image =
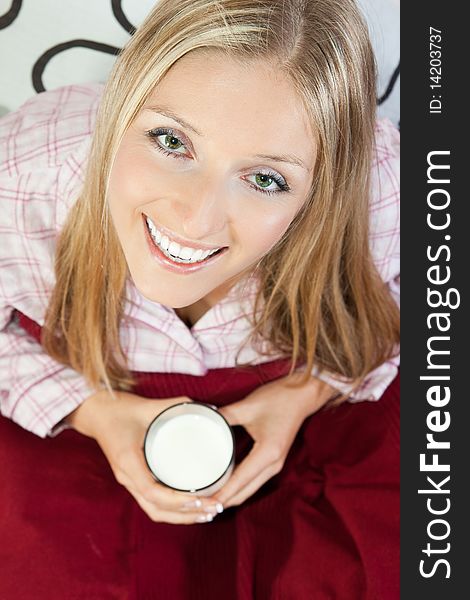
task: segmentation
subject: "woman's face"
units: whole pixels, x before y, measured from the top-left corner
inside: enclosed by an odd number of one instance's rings
[[[174,308],[187,307],[201,300],[211,307],[278,242],[306,199],[312,180],[316,149],[305,111],[287,76],[266,61],[254,60],[244,64],[215,52],[194,51],[178,61],[156,87],[121,142],[111,173],[109,192],[110,213],[136,287],[146,298]]]

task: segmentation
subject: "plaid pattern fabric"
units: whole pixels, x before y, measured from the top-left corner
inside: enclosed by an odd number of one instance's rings
[[[103,88],[101,84],[68,86],[40,94],[25,103],[19,110],[0,119],[0,405],[2,414],[39,436],[54,435],[63,428],[56,425],[94,391],[79,373],[58,363],[47,355],[39,344],[20,327],[14,317],[15,308],[42,326],[49,296],[54,284],[53,260],[55,241],[70,208],[80,192],[97,109]],[[251,279],[234,287],[226,298],[213,307],[190,329],[179,319],[174,310],[145,299],[130,280],[127,285],[125,317],[121,327],[121,340],[132,371],[203,375],[210,369],[234,366],[236,353],[249,335],[250,327],[247,317],[256,291],[256,281]],[[389,120],[379,120],[376,129],[376,155],[373,167],[370,243],[376,266],[398,303],[399,299],[399,135]],[[398,357],[388,361],[370,374],[359,391],[350,397],[351,401],[378,399],[397,373]],[[252,346],[245,345],[239,356],[240,360],[261,363],[276,357],[261,356]],[[347,384],[324,372],[320,377],[344,392],[349,390]]]

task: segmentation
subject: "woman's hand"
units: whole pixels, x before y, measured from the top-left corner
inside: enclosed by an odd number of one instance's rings
[[[224,509],[212,498],[198,498],[193,495],[175,491],[155,481],[146,464],[143,453],[143,442],[146,431],[151,421],[161,412],[174,404],[191,400],[186,397],[180,397],[162,400],[151,400],[126,392],[115,392],[115,399],[106,391],[101,391],[90,397],[66,418],[67,423],[81,433],[95,439],[105,455],[118,482],[128,490],[151,519],[158,522],[186,524],[211,521],[214,516]]]
[[[214,494],[214,498],[223,504],[225,508],[241,504],[252,495],[268,480],[281,471],[290,448],[305,418],[318,410],[333,396],[337,394],[337,390],[313,376],[308,383],[298,388],[287,387],[286,383],[299,377],[298,373],[261,386],[242,400],[218,409],[231,425],[242,425],[254,440],[254,445],[249,454],[235,469],[229,480],[222,489]]]

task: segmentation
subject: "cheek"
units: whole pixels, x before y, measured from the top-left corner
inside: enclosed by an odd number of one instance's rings
[[[149,160],[143,152],[131,151],[125,148],[121,148],[117,154],[114,163],[111,173],[109,185],[110,204],[116,204],[115,208],[133,207],[141,205],[150,200],[154,189],[154,183],[153,170]]]
[[[289,226],[294,216],[294,211],[285,208],[285,207],[274,206],[270,209],[266,209],[248,212],[240,223],[240,230],[242,233],[244,247],[251,249],[252,253],[259,257],[268,252],[281,238]]]

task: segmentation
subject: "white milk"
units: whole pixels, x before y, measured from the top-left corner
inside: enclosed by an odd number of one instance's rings
[[[186,414],[173,417],[161,425],[147,449],[147,459],[155,475],[163,482],[170,486],[185,490],[195,490],[208,486],[223,475],[230,463],[233,447],[231,432],[227,426],[203,415]]]

